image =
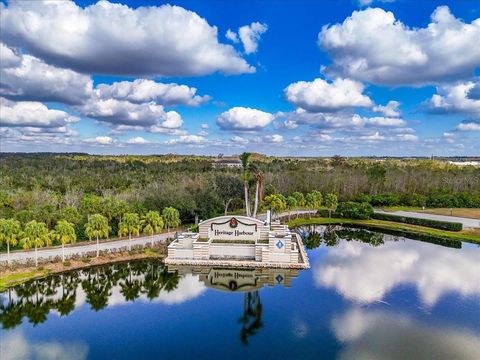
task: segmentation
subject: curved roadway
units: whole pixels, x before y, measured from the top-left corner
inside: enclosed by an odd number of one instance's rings
[[[376,213],[381,213],[390,214],[408,217],[424,219],[461,223],[463,224],[463,228],[480,228],[480,220],[476,219],[460,217],[452,216],[439,215],[424,213],[415,212],[407,211],[388,211],[390,212],[379,210],[375,210]]]
[[[73,255],[84,255],[92,252],[96,252],[96,242],[88,242],[86,245],[81,243],[74,245],[65,246],[65,257],[67,258]],[[166,241],[166,239],[175,235],[174,231],[151,236],[132,238],[131,244],[132,246],[139,245],[143,246],[152,242],[157,243]],[[121,239],[123,240],[101,241],[99,247],[99,251],[118,249],[126,247],[128,248],[129,244],[129,239]],[[62,257],[62,250],[61,246],[57,246],[53,247],[43,248],[38,249],[38,259],[53,259],[58,256]],[[35,259],[35,250],[21,251],[15,251],[10,253],[10,261],[24,262],[30,259]],[[7,253],[0,253],[0,262],[7,261]]]

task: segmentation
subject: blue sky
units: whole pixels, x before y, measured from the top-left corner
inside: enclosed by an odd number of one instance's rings
[[[480,3],[476,1],[253,1],[235,2],[213,1],[137,1],[101,2],[76,0],[55,2],[3,1],[1,14],[0,151],[80,151],[92,153],[123,154],[181,153],[186,154],[237,154],[247,150],[274,155],[396,155],[479,155],[477,143],[480,138]]]

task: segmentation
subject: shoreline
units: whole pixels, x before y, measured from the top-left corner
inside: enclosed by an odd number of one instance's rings
[[[5,291],[9,288],[29,281],[46,277],[58,273],[104,265],[135,260],[156,259],[165,260],[167,248],[163,243],[160,247],[154,248],[147,247],[139,250],[127,251],[119,253],[112,253],[98,257],[89,257],[81,259],[68,259],[64,262],[48,262],[39,264],[38,269],[34,266],[17,264],[10,268],[3,265],[0,269],[0,292]],[[476,244],[480,244],[480,234],[469,234],[467,229],[460,232],[452,232],[413,225],[380,220],[363,220],[336,218],[313,217],[293,219],[287,222],[289,227],[295,227],[313,225],[342,225],[376,231],[383,231],[392,235],[411,237],[415,239],[452,247],[460,247],[462,241]]]
[[[464,230],[457,232],[435,229],[422,226],[373,219],[369,220],[364,220],[337,218],[313,217],[310,219],[294,219],[289,221],[288,224],[292,228],[300,226],[311,225],[342,225],[363,228],[369,230],[385,231],[393,235],[424,237],[428,242],[428,239],[433,240],[460,242],[467,242],[476,244],[480,244],[480,233],[475,233],[474,231]]]
[[[21,266],[17,265],[15,269],[8,269],[6,266],[0,270],[0,292],[4,292],[10,288],[29,281],[44,278],[56,274],[70,271],[123,262],[127,262],[136,260],[155,259],[164,260],[166,257],[166,247],[156,248],[157,249],[147,248],[135,251],[104,255],[98,257],[92,257],[84,258],[79,260],[69,259],[64,262],[51,262],[40,264],[38,268],[34,266]]]

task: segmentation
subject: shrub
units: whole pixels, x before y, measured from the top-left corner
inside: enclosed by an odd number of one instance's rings
[[[409,206],[418,207],[422,207],[426,206],[427,201],[427,197],[423,195],[415,193],[408,193],[410,194],[406,194],[402,195],[401,200],[401,204]]]
[[[361,202],[359,203],[366,202],[371,203],[372,199],[372,196],[367,194],[362,194],[364,193],[360,194],[359,194],[354,197],[354,201],[357,202]]]
[[[197,233],[199,232],[199,228],[198,223],[197,225],[193,225],[188,228],[189,233],[190,232],[194,232]]]
[[[373,208],[369,203],[363,202],[362,203],[352,202],[340,202],[336,210],[335,214],[343,218],[360,219],[368,219],[373,213]]]
[[[64,261],[63,264],[66,268],[67,267],[71,266],[71,262],[69,261]]]
[[[385,194],[380,194],[371,196],[370,204],[374,206],[395,206],[401,204],[401,199],[400,195],[393,193],[389,193]]]
[[[433,228],[444,230],[453,231],[462,231],[463,227],[462,223],[449,222],[427,219],[408,217],[390,214],[380,213],[373,213],[372,218],[380,220],[392,221],[397,222],[428,227]]]

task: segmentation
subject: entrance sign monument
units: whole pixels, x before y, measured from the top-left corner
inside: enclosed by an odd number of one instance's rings
[[[178,234],[174,240],[168,247],[168,256],[165,260],[165,264],[178,265],[237,267],[256,267],[303,269],[309,268],[309,262],[300,236],[289,229],[287,225],[283,225],[277,222],[271,223],[250,217],[227,215],[206,220],[199,223],[199,233],[190,232]]]

